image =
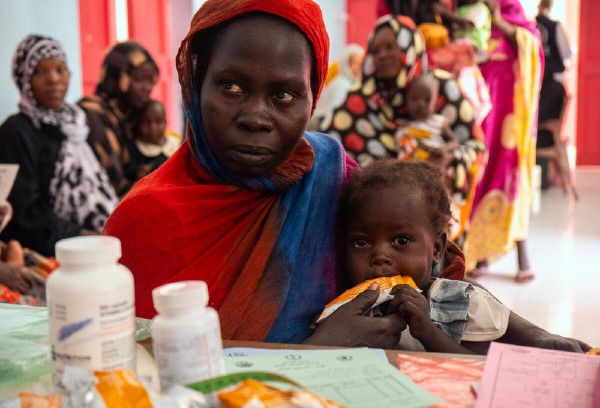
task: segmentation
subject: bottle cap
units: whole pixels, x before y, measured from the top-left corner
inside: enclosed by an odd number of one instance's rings
[[[111,262],[116,262],[121,256],[121,244],[119,239],[114,237],[97,235],[99,236],[82,236],[64,239],[57,242],[55,247],[56,257],[59,264],[77,264],[84,265]]]
[[[153,301],[155,309],[160,313],[170,313],[183,312],[206,307],[208,303],[208,290],[205,281],[182,281],[168,284],[157,287],[152,292]]]

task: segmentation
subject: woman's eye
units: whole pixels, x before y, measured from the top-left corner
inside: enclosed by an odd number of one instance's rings
[[[354,239],[352,243],[355,248],[363,248],[367,246],[368,246],[368,242],[366,239],[362,238],[357,238],[359,239]]]
[[[290,102],[294,100],[295,98],[291,93],[282,91],[281,92],[277,92],[274,96],[275,99],[280,102]]]
[[[240,94],[243,92],[241,87],[234,83],[230,82],[227,82],[222,84],[222,87],[225,91],[236,94]]]
[[[403,246],[408,244],[409,242],[410,244],[410,238],[409,238],[405,236],[399,236],[394,239],[394,242],[395,244]]]

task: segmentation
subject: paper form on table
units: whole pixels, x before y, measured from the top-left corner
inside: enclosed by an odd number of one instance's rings
[[[418,386],[393,366],[367,348],[354,348],[352,349],[318,350],[291,350],[284,354],[237,356],[228,356],[225,351],[225,361],[227,373],[247,371],[271,371],[287,376],[319,395],[333,400],[350,408],[398,408],[422,407],[442,402],[442,400],[430,394]]]
[[[523,407],[568,407],[589,408],[593,407],[594,390],[596,386],[600,361],[600,357],[585,354],[512,345],[492,342],[487,357],[477,401],[476,408]]]

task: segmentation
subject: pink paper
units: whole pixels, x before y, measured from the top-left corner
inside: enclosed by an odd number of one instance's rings
[[[598,374],[600,367],[600,358],[596,356],[560,351],[542,349],[497,343],[493,342],[488,352],[476,408],[561,407],[596,408],[594,404],[594,393],[598,379]]]

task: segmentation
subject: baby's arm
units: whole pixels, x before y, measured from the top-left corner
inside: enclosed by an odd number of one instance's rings
[[[460,144],[457,136],[451,128],[447,122],[446,123],[442,129],[441,135],[447,145],[450,145],[455,148],[458,148]]]
[[[592,347],[582,341],[550,333],[542,328],[525,319],[511,311],[509,317],[507,329],[505,334],[497,340],[497,342],[549,349],[578,352],[586,352]],[[467,278],[464,280],[487,291],[487,289],[477,282]]]
[[[436,352],[453,353],[470,354],[472,351],[458,343],[432,323],[429,312],[429,302],[423,295],[407,285],[396,285],[389,293],[395,296],[390,303],[388,311],[390,314],[397,313],[407,321],[411,335],[421,342],[427,352]]]
[[[507,331],[498,341],[504,343],[558,350],[578,352],[587,352],[591,347],[584,342],[579,340],[565,337],[550,333],[528,321],[511,311]]]

